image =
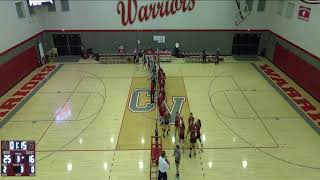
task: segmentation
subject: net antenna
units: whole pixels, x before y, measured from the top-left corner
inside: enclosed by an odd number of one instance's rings
[[[236,1],[237,9],[236,13],[235,14],[235,25],[237,26],[241,24],[250,14],[250,10],[249,8],[246,0],[234,0]]]

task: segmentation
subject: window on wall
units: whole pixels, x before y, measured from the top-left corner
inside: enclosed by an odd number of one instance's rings
[[[153,41],[159,43],[165,43],[166,40],[164,39],[166,39],[165,36],[161,35],[157,35],[153,36]]]
[[[279,2],[277,3],[279,3],[277,11],[277,14],[281,16],[283,12],[284,6],[284,2],[285,4],[284,0],[279,0]]]
[[[246,0],[247,6],[248,4],[248,8],[251,12],[252,10],[253,0]]]
[[[69,2],[69,0],[61,0],[61,10],[64,11],[70,11]]]
[[[18,17],[21,18],[25,18],[26,16],[25,10],[24,7],[23,2],[16,2],[15,4]]]
[[[265,10],[266,0],[259,0],[257,11],[259,12],[263,12]]]
[[[291,2],[288,2],[288,5],[286,11],[286,15],[285,13],[286,18],[291,19],[293,17],[295,6],[295,4]]]

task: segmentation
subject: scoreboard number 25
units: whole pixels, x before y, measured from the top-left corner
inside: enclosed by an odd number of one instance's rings
[[[1,141],[1,176],[35,176],[36,172],[35,163],[36,163],[35,154],[35,141]]]

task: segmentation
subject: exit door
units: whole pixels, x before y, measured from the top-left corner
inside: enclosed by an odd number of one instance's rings
[[[54,34],[52,35],[54,43],[54,44],[58,51],[59,56],[66,56],[77,55],[81,55],[81,39],[80,34]]]
[[[235,34],[233,39],[232,54],[239,55],[257,55],[259,47],[260,38],[260,34]]]

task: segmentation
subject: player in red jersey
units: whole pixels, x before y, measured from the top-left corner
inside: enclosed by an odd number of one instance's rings
[[[160,108],[164,100],[164,98],[163,93],[159,92],[159,97],[158,95],[157,102],[159,104],[157,104],[159,108]]]
[[[162,75],[160,75],[162,74],[158,75],[158,84],[161,91],[161,88],[165,87],[163,86]]]
[[[160,88],[164,88],[165,84],[165,80],[162,78],[159,82],[159,86]]]
[[[159,85],[162,78],[162,69],[159,65],[159,67],[157,73],[158,83]]]
[[[192,149],[194,152],[194,156],[196,156],[195,146],[196,144],[196,136],[195,127],[193,123],[190,127],[191,127],[190,130],[190,151],[189,156],[191,159],[192,155],[191,155],[192,153]]]
[[[179,140],[180,146],[183,150],[183,154],[184,152],[184,147],[185,133],[185,126],[182,116],[181,118],[181,123],[179,127]]]
[[[181,118],[179,112],[176,112],[175,123],[175,138],[176,136],[176,135],[178,131],[181,124]]]
[[[160,119],[161,125],[162,123],[163,138],[165,138],[165,134],[166,132],[168,136],[170,134],[168,134],[170,130],[169,122],[170,124],[170,114],[166,108],[164,103],[163,102],[159,109]]]
[[[195,127],[196,139],[200,142],[201,146],[201,150],[203,153],[203,146],[201,138],[201,131],[200,133],[201,127],[201,121],[199,118],[195,124]]]
[[[161,95],[163,101],[164,100],[166,99],[166,95],[165,90],[164,88],[160,88],[159,95]]]
[[[188,119],[188,126],[187,137],[189,133],[193,127],[194,123],[194,119],[193,114],[191,111],[189,118]]]
[[[157,74],[158,72],[158,77],[162,77],[163,69],[159,66],[158,70]]]
[[[163,87],[165,87],[166,76],[165,72],[162,71],[162,79],[163,83],[162,81]]]
[[[191,112],[189,117],[188,120],[189,125],[193,123],[194,121],[194,117],[192,112]]]
[[[164,71],[162,71],[162,77],[165,81],[166,79],[166,75]]]

